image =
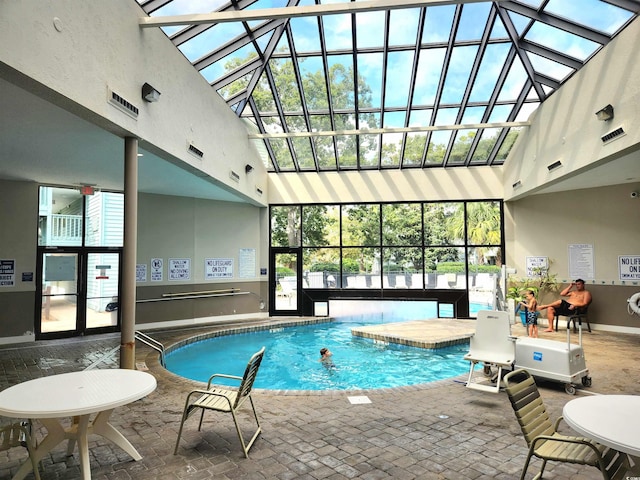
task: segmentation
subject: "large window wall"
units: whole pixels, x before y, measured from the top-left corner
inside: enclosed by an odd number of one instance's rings
[[[302,288],[312,289],[407,290],[463,290],[469,293],[470,302],[490,306],[495,296],[503,255],[503,204],[497,200],[479,200],[481,201],[304,205],[271,206],[271,246],[299,248],[302,253]],[[280,278],[296,274],[284,261],[276,267],[276,276]]]

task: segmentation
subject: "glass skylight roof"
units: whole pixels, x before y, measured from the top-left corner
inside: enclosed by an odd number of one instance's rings
[[[502,165],[529,115],[640,12],[640,0],[592,0],[448,1],[383,0],[378,2],[335,0],[235,0],[231,3],[218,0],[137,0],[146,13],[160,23],[166,17],[214,13],[206,23],[181,18],[180,26],[158,24],[177,47],[247,125],[247,129],[270,172],[288,172]],[[237,11],[258,11],[259,19],[215,19],[215,12]],[[335,12],[338,3],[354,6],[349,13]],[[272,15],[275,8],[280,13],[287,6],[286,14]],[[323,9],[310,16],[309,8]]]

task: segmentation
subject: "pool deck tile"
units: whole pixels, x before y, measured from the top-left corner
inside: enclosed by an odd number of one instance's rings
[[[403,322],[353,328],[351,333],[356,336],[367,338],[382,342],[395,343],[415,347],[433,349],[466,343],[475,331],[475,320],[443,319],[426,319]]]
[[[511,480],[519,477],[528,450],[505,393],[489,393],[465,388],[463,376],[426,384],[391,389],[314,392],[254,391],[253,396],[263,431],[251,450],[249,460],[243,456],[230,415],[207,414],[200,432],[195,418],[187,421],[177,456],[173,452],[187,392],[204,385],[168,373],[159,365],[157,352],[137,342],[135,363],[155,376],[159,387],[145,398],[115,409],[110,422],[124,434],[144,457],[137,462],[112,443],[92,434],[89,441],[92,480],[290,480],[410,479],[431,480]],[[119,368],[120,334],[107,334],[0,347],[0,389],[33,378],[89,368]],[[622,393],[640,395],[640,335],[605,332],[592,323],[593,333],[582,335],[585,354],[593,385],[589,388],[578,387],[578,395]],[[234,326],[245,328],[281,327],[283,323],[301,319],[271,319],[258,322],[244,321],[235,325],[220,324],[176,330],[146,332],[167,346],[198,335],[227,331]],[[80,479],[78,452],[67,458],[65,444],[60,444],[41,461],[42,480]],[[597,468],[549,462],[544,477],[556,480],[601,479]],[[537,382],[551,418],[558,418],[565,403],[576,397],[565,394],[563,384],[546,381]],[[428,327],[422,321],[389,327],[387,335],[429,343]],[[0,480],[9,480],[25,459],[25,450],[18,448],[0,453]],[[456,337],[455,323],[447,319],[438,335]],[[565,331],[539,334],[543,338],[566,341]],[[250,413],[243,411],[239,417],[241,428],[250,429]],[[541,463],[533,459],[527,478],[533,478]],[[349,397],[366,396],[371,403],[350,403]],[[35,434],[40,442],[46,430],[36,421]],[[513,325],[513,335],[525,335],[522,325]],[[571,435],[571,429],[562,422],[560,432]]]

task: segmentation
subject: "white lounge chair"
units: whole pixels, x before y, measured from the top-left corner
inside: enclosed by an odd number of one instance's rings
[[[395,288],[408,288],[406,284],[406,278],[404,274],[402,275],[396,275],[395,280]]]
[[[470,339],[470,350],[463,358],[471,363],[466,387],[470,388],[495,393],[499,392],[502,376],[502,369],[512,367],[515,357],[515,339],[511,334],[511,326],[508,313],[503,311],[479,310],[476,322],[476,331]],[[482,382],[477,382],[479,376],[475,370],[475,365],[483,362]],[[491,368],[497,366],[497,374],[493,374]],[[495,385],[486,382],[495,380]]]

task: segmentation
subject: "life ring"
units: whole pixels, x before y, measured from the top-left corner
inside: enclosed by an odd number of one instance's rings
[[[636,313],[634,314],[640,315],[640,292],[638,292],[630,297],[627,301],[628,301],[628,309],[630,314]]]

